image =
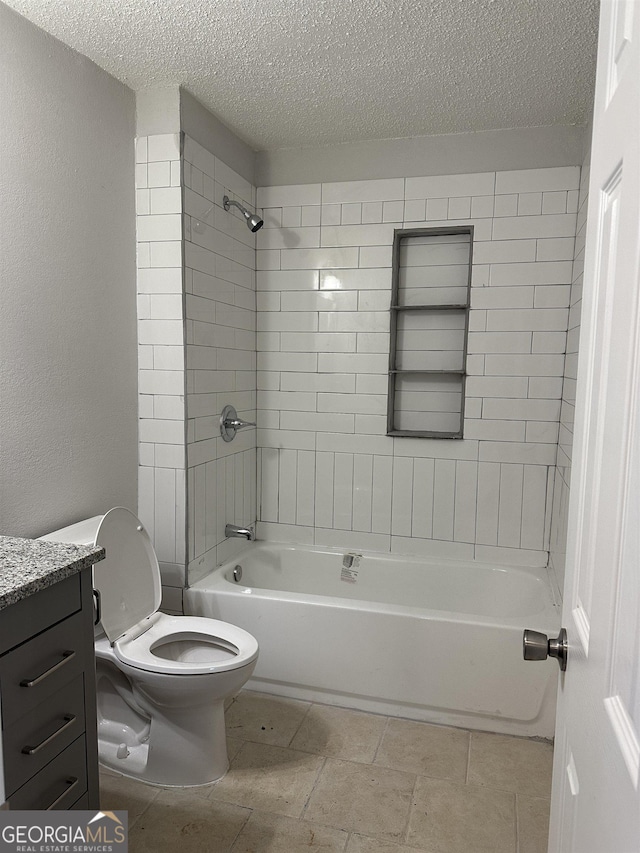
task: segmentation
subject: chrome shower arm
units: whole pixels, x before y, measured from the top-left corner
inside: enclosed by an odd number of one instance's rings
[[[224,194],[223,201],[223,207],[225,211],[229,211],[231,206],[237,207],[240,211],[245,219],[247,225],[253,234],[263,226],[263,221],[257,214],[253,214],[241,204],[238,202],[229,198],[230,197]]]
[[[245,209],[239,202],[232,199],[225,195],[223,199],[223,206],[225,210],[229,210],[230,207],[233,206],[237,207],[244,215]]]

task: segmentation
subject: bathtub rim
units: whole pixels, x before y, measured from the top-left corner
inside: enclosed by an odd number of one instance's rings
[[[186,598],[195,593],[208,591],[224,595],[262,597],[269,600],[302,603],[319,606],[387,613],[414,618],[433,619],[439,621],[459,621],[472,625],[498,625],[510,628],[525,628],[524,620],[534,619],[539,631],[552,631],[560,626],[561,603],[557,598],[549,567],[528,567],[429,557],[363,550],[358,551],[326,546],[301,545],[293,543],[258,540],[247,544],[245,548],[184,590]],[[341,559],[344,555],[356,553],[364,558],[380,561],[395,561],[417,565],[426,563],[435,567],[441,564],[445,566],[502,573],[516,573],[542,583],[544,606],[540,611],[517,614],[513,616],[472,614],[459,611],[402,605],[307,592],[293,592],[262,587],[248,587],[244,584],[230,581],[226,576],[244,557],[257,551],[298,551],[315,553]]]

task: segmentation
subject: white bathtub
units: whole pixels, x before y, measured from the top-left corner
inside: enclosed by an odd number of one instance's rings
[[[545,570],[527,569],[367,553],[351,571],[344,569],[342,551],[259,542],[185,591],[185,613],[225,620],[250,631],[260,643],[260,657],[248,689],[431,722],[504,733],[553,737],[558,666],[554,660],[525,663],[522,658],[522,631],[526,627],[557,635],[560,615],[551,594]],[[234,567],[242,566],[242,580],[234,581]]]

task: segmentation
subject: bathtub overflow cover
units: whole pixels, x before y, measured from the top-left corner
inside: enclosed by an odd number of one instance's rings
[[[236,565],[233,570],[233,577],[235,582],[240,582],[240,581],[242,577],[242,569],[241,565]]]

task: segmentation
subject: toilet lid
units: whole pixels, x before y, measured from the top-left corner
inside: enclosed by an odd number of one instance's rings
[[[157,558],[148,534],[136,516],[125,508],[117,507],[107,512],[100,523],[96,535],[96,544],[106,549],[106,556],[104,560],[93,565],[94,587],[99,590],[101,598],[101,622],[107,636],[112,643],[135,625],[158,610],[161,602],[161,581]]]

